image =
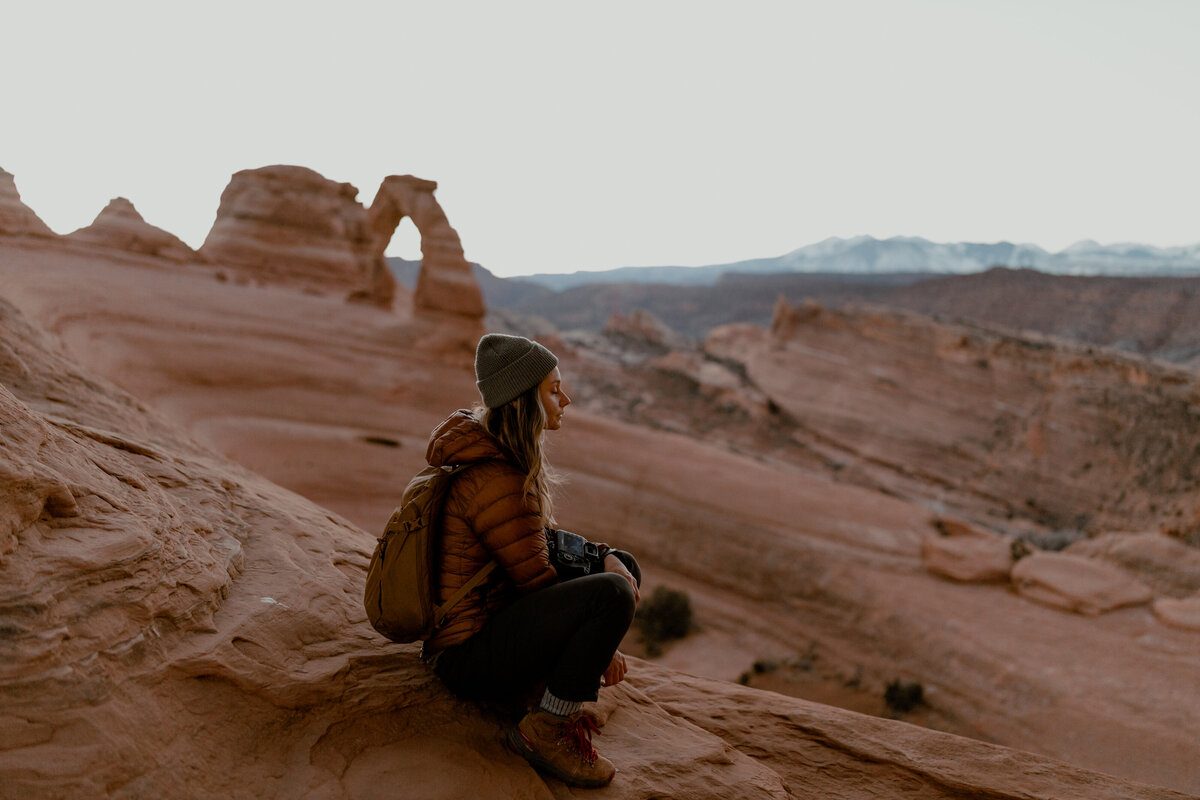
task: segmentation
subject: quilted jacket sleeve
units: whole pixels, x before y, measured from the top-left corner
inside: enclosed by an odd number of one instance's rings
[[[523,492],[523,476],[509,465],[487,465],[468,475],[478,482],[472,503],[474,512],[472,526],[478,539],[508,575],[519,591],[527,593],[557,582],[557,574],[551,565],[540,516],[528,503]]]

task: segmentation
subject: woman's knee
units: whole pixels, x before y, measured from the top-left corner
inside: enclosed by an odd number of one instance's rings
[[[633,587],[624,576],[614,573],[603,573],[587,577],[586,580],[593,581],[604,602],[626,613],[631,621],[636,605],[636,598]]]

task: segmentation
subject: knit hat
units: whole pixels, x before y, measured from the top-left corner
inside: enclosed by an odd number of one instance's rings
[[[479,341],[476,354],[475,365],[477,384],[484,404],[489,408],[499,408],[540,383],[558,364],[556,356],[544,346],[523,337],[500,334],[486,334]]]

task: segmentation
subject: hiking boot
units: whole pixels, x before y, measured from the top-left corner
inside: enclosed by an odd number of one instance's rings
[[[599,730],[592,715],[581,712],[565,718],[542,711],[528,713],[516,726],[508,730],[507,743],[512,750],[526,759],[535,769],[571,785],[586,788],[600,788],[610,783],[617,769],[610,761],[597,753],[591,742],[591,734]]]

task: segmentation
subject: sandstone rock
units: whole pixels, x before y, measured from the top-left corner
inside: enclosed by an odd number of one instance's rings
[[[1074,543],[1064,552],[1102,560],[1122,568],[1153,589],[1156,593],[1178,598],[1187,597],[1200,592],[1200,548],[1190,546],[1175,538],[1156,532],[1112,533]]]
[[[389,645],[368,629],[359,601],[372,537],[305,500],[199,447],[115,387],[84,373],[0,299],[0,333],[9,345],[0,367],[0,518],[16,544],[0,564],[0,735],[0,782],[7,797],[42,798],[132,793],[140,796],[383,797],[402,790],[420,797],[551,797],[571,794],[564,786],[541,777],[501,745],[507,720],[451,697],[419,660],[415,647]],[[600,706],[606,725],[597,743],[622,769],[605,796],[642,800],[651,798],[841,796],[884,791],[903,775],[909,797],[942,799],[947,778],[960,791],[1000,798],[1063,796],[1168,798],[1172,794],[946,734],[842,712],[825,719],[823,707],[773,695],[748,715],[745,689],[693,679],[679,680],[633,659],[631,676],[644,669],[643,689],[633,681],[603,691]],[[808,760],[838,764],[835,770],[812,770]]]
[[[636,310],[627,314],[617,313],[611,314],[603,329],[605,334],[623,336],[636,341],[644,342],[662,347],[678,348],[684,346],[685,342],[658,318],[646,311]]]
[[[35,702],[15,715],[0,683],[0,743],[21,742],[0,755],[0,786],[18,795],[37,780],[33,796],[357,796],[387,795],[399,783],[412,796],[568,796],[564,787],[541,779],[502,747],[503,719],[447,695],[408,648],[380,643],[354,613],[361,587],[360,541],[374,541],[341,519],[373,531],[394,507],[397,478],[418,469],[426,435],[452,405],[475,397],[469,364],[450,369],[415,346],[426,331],[465,323],[454,315],[363,314],[327,297],[249,290],[186,270],[146,270],[110,256],[0,244],[0,287],[94,370],[153,403],[210,447],[321,504],[318,510],[205,450],[153,424],[155,416],[63,358],[52,362],[10,332],[8,308],[0,308],[0,352],[15,353],[13,373],[0,378],[28,408],[83,435],[77,468],[94,460],[121,476],[78,479],[48,445],[44,490],[100,487],[109,501],[127,508],[140,496],[131,479],[163,493],[163,504],[138,506],[165,524],[218,526],[241,543],[244,561],[209,629],[149,640],[156,655],[141,672],[95,658],[116,676],[108,699],[53,715]],[[817,643],[820,658],[872,691],[899,674],[924,682],[933,726],[998,742],[1012,749],[669,673],[660,687],[611,690],[618,705],[597,744],[624,768],[611,797],[768,796],[779,777],[796,797],[1179,797],[1129,780],[1200,792],[1191,764],[1200,730],[1200,679],[1189,633],[1155,625],[1159,647],[1139,646],[1142,617],[1086,618],[1054,611],[998,589],[937,580],[916,567],[930,507],[795,469],[749,438],[738,452],[715,442],[724,420],[704,416],[711,429],[685,437],[649,428],[660,421],[663,396],[653,389],[650,425],[637,427],[579,412],[553,444],[554,462],[571,478],[560,513],[571,527],[634,550],[652,579],[686,580],[707,633],[745,653],[744,670],[765,643],[772,658]],[[14,564],[42,526],[65,524],[63,546],[77,552],[106,503],[84,492],[74,496],[80,515],[58,519],[48,501],[14,551]],[[0,574],[0,616],[23,584]],[[157,609],[156,579],[129,589]],[[631,391],[623,372],[604,388],[613,397]],[[364,443],[363,434],[383,434],[401,447]],[[73,638],[91,630],[85,621],[68,629]],[[108,510],[117,528],[129,518]]]
[[[806,441],[856,468],[841,478],[888,488],[907,497],[940,498],[943,487],[957,487],[948,510],[956,514],[1031,522],[1045,529],[1093,534],[1115,529],[1151,529],[1165,519],[1190,519],[1200,495],[1200,474],[1193,468],[1200,437],[1195,399],[1200,389],[1194,375],[1138,357],[1124,357],[1042,337],[1024,338],[963,323],[949,323],[907,312],[869,307],[826,309],[810,304],[795,309],[781,301],[766,342],[715,331],[708,345],[740,360],[752,382],[810,432]]]
[[[65,239],[75,244],[106,247],[135,253],[152,255],[179,262],[191,261],[196,253],[184,242],[168,232],[147,223],[129,200],[119,197],[113,199],[100,213],[91,225],[68,234]]]
[[[778,773],[795,796],[817,798],[1010,798],[1086,798],[1090,800],[1136,798],[1184,798],[1169,790],[1133,783],[1114,783],[1111,778],[1047,758],[954,736],[934,740],[918,727],[893,720],[869,718],[838,709],[648,666],[635,672],[630,681],[668,711],[746,751]],[[771,741],[771,747],[759,747],[761,741]]]
[[[963,521],[950,519],[938,519],[937,526],[942,535],[925,537],[922,544],[922,557],[925,568],[931,572],[963,582],[996,582],[1009,580],[1014,561],[1012,553],[1012,539],[977,528]]]
[[[391,304],[395,285],[367,228],[367,212],[356,199],[358,190],[350,184],[331,181],[312,170],[296,166],[277,165],[237,172],[223,192],[214,224],[199,252],[207,260],[238,269],[255,280],[310,288],[317,291],[358,296],[383,305]]]
[[[395,228],[404,217],[410,217],[421,235],[422,262],[414,298],[417,308],[448,312],[479,320],[484,316],[485,308],[481,292],[465,257],[460,239],[433,195],[437,183],[409,175],[393,176],[384,179],[367,214],[366,226],[372,241],[372,251],[377,252],[382,260],[382,253]]]
[[[1165,624],[1182,629],[1200,632],[1200,594],[1185,599],[1167,598],[1161,598],[1155,601],[1152,607],[1157,618]]]
[[[452,698],[417,657],[416,648],[392,646],[365,626],[360,590],[372,537],[310,503],[198,447],[114,387],[85,374],[7,303],[0,299],[0,423],[0,522],[11,546],[0,564],[0,708],[0,786],[20,797],[101,796],[116,784],[153,796],[377,796],[394,791],[395,780],[424,797],[547,796],[556,790],[501,744],[506,722]],[[778,775],[710,733],[675,718],[628,684],[604,691],[604,750],[622,766],[613,797],[742,797],[749,785],[762,797],[790,796]]]
[[[28,236],[52,238],[57,236],[21,199],[15,184],[15,177],[0,167],[0,235],[15,236]]]
[[[704,340],[703,349],[705,353],[715,358],[745,364],[761,349],[770,345],[770,333],[761,327],[749,324],[737,323],[714,328]]]
[[[1043,604],[1088,615],[1095,615],[1123,607],[1148,603],[1154,598],[1150,589],[1109,564],[1082,556],[1063,553],[1037,552],[1020,560],[1012,569],[1012,580],[1020,595]]]

